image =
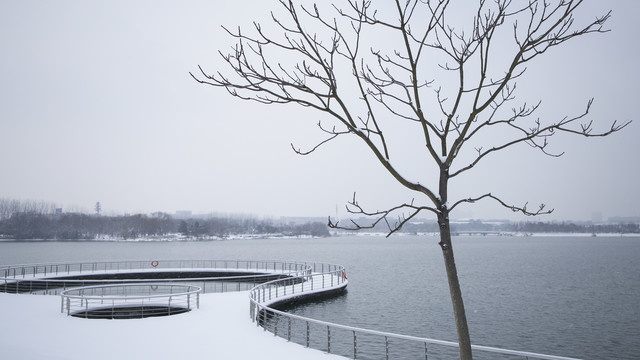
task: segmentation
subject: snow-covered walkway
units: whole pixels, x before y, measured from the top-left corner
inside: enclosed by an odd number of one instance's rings
[[[29,360],[52,359],[78,360],[121,359],[151,360],[176,359],[273,359],[283,360],[292,359],[328,360],[344,358],[301,346],[263,331],[250,320],[248,292],[233,292],[200,295],[200,308],[185,314],[164,317],[124,320],[95,320],[70,317],[60,313],[60,296],[0,294],[0,358]]]

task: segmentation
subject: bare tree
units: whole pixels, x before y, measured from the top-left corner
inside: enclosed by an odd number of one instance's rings
[[[22,212],[40,214],[54,214],[57,206],[55,203],[43,201],[29,200],[21,200],[4,198],[0,198],[0,220],[7,219],[13,215]]]
[[[481,161],[499,152],[525,143],[551,157],[562,156],[548,148],[550,138],[560,133],[589,137],[605,136],[620,130],[629,124],[614,122],[602,130],[596,130],[587,118],[593,100],[588,100],[585,109],[576,115],[543,120],[534,116],[542,103],[516,102],[516,82],[527,70],[526,66],[551,49],[583,35],[606,32],[603,27],[610,13],[580,24],[574,16],[583,0],[477,0],[470,11],[471,4],[444,0],[408,0],[380,3],[378,12],[369,0],[345,0],[331,6],[280,0],[282,10],[278,15],[272,12],[270,24],[254,23],[251,32],[224,29],[237,42],[231,53],[219,52],[228,66],[227,70],[211,73],[199,66],[199,74],[191,74],[197,82],[224,88],[234,97],[269,104],[296,104],[316,110],[325,117],[317,125],[327,138],[306,150],[292,146],[295,152],[305,156],[338,137],[355,136],[374,154],[378,161],[402,186],[415,192],[416,198],[383,211],[367,211],[354,197],[346,207],[352,213],[374,217],[373,224],[363,225],[353,221],[346,225],[329,220],[330,227],[359,229],[385,223],[390,236],[422,211],[436,214],[459,340],[461,359],[472,359],[468,327],[454,259],[449,220],[450,213],[461,204],[492,200],[513,211],[528,215],[551,213],[543,204],[531,210],[526,205],[516,206],[489,191],[449,200],[449,181],[472,172]],[[412,153],[413,162],[431,169],[432,178],[419,181],[403,176],[396,153],[415,134],[419,136]],[[397,137],[397,128],[415,127]],[[430,180],[438,186],[425,186]]]

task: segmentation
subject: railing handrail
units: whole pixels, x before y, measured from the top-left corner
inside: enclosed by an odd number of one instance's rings
[[[36,280],[28,280],[31,281],[44,281],[53,282],[80,283],[92,282],[111,283],[133,283],[154,281],[155,282],[177,282],[198,281],[217,280],[221,281],[228,280],[241,280],[265,278],[282,275],[283,276],[298,273],[296,272],[286,272],[284,273],[261,274],[251,275],[230,276],[222,277],[199,277],[177,278],[138,279],[76,279],[54,278],[46,277],[48,278],[36,278]],[[6,278],[0,277],[0,281]],[[9,280],[13,280],[11,277],[11,279],[7,278]]]
[[[64,313],[66,308],[67,315],[71,315],[88,318],[93,316],[89,312],[98,311],[102,311],[106,308],[111,310],[110,318],[115,318],[117,311],[115,310],[124,304],[128,307],[135,306],[141,306],[142,310],[139,316],[144,318],[144,311],[145,307],[166,307],[167,315],[171,315],[171,308],[178,307],[190,311],[192,307],[192,300],[195,296],[195,307],[199,308],[199,299],[202,288],[193,285],[157,283],[150,282],[145,284],[96,285],[70,289],[61,292],[61,312]],[[128,294],[125,292],[131,288],[143,287],[156,286],[156,290],[160,290],[161,293],[148,294],[144,295],[138,294]],[[114,288],[123,290],[123,294],[94,294],[95,290],[106,289],[112,289]],[[173,288],[180,288],[187,291],[173,292]],[[89,291],[89,295],[84,293]],[[74,292],[78,294],[70,294]],[[135,301],[139,301],[136,305]],[[105,300],[107,303],[105,307]]]
[[[263,309],[268,308],[270,312],[283,316],[323,326],[329,326],[333,328],[367,334],[399,339],[446,346],[455,347],[459,346],[457,342],[420,337],[373,330],[334,323],[319,320],[305,317],[277,310],[267,306],[262,306]],[[574,358],[550,355],[491,347],[479,345],[471,345],[472,349],[497,353],[527,357],[532,357],[543,360],[581,360]]]
[[[290,277],[310,273],[314,266],[307,263],[285,260],[195,259],[197,260],[173,259],[148,260],[140,260],[92,261],[38,263],[0,266],[0,291],[23,292],[44,291],[45,294],[59,294],[57,289],[87,285],[158,282],[179,283],[194,283],[203,286],[203,293],[214,291],[230,291],[229,283],[238,284],[236,291],[247,290],[260,282],[277,277]],[[99,279],[91,277],[100,274],[121,274],[123,273],[157,274],[152,277],[146,276],[136,279],[119,278]],[[176,278],[169,276],[162,276],[163,272],[193,272],[190,277]],[[196,274],[200,272],[204,273],[209,272],[224,272],[235,273],[239,275],[221,276],[214,274]]]
[[[24,264],[0,266],[0,280],[10,281],[19,278],[38,277],[44,281],[51,278],[55,272],[56,277],[61,273],[73,274],[80,273],[115,273],[136,270],[142,270],[152,272],[159,272],[174,269],[198,271],[210,269],[221,270],[256,271],[266,272],[256,275],[245,275],[248,279],[263,275],[267,277],[280,270],[279,274],[283,275],[298,274],[303,271],[311,271],[311,266],[305,263],[281,260],[194,260],[168,259],[161,259],[159,260],[130,260],[108,261],[45,263]],[[211,280],[211,277],[192,278],[190,279]],[[224,277],[218,277],[219,280],[228,280]],[[232,277],[236,279],[241,279],[240,275]],[[65,281],[74,282],[73,278]]]
[[[284,260],[250,260],[228,259],[200,259],[196,260],[174,259],[150,259],[143,260],[127,260],[95,261],[63,262],[37,263],[0,265],[0,272],[10,271],[13,269],[24,269],[26,274],[38,274],[26,270],[39,269],[40,267],[65,266],[74,266],[116,264],[131,264],[148,265],[151,263],[163,264],[167,263],[176,264],[215,264],[219,263],[230,264],[236,264],[236,267],[203,266],[197,267],[191,265],[190,269],[195,269],[199,268],[206,269],[210,268],[221,269],[248,269],[246,268],[240,268],[238,264],[260,264],[260,266],[250,267],[248,268],[259,270],[263,269],[268,270],[267,264],[289,265],[300,266],[309,266],[307,263]],[[142,269],[142,266],[121,268],[125,270]],[[168,268],[176,268],[181,269],[188,268],[188,266],[174,266]],[[168,269],[163,266],[155,269]],[[4,277],[8,277],[0,273],[0,278]],[[20,276],[24,275],[21,271]],[[145,266],[144,268],[150,269]]]
[[[142,284],[136,284],[100,285],[90,286],[68,289],[61,292],[60,296],[64,298],[83,299],[88,300],[107,299],[111,300],[128,299],[143,299],[158,298],[172,296],[176,297],[199,293],[203,290],[201,287],[193,285],[179,284],[173,284],[149,282]],[[103,288],[130,287],[137,287],[137,286],[141,287],[152,286],[163,286],[187,288],[189,290],[183,292],[142,295],[96,295],[74,294],[69,294],[72,292],[82,292],[88,290],[93,290]]]

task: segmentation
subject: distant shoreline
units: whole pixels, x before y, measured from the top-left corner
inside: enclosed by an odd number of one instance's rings
[[[307,236],[296,236],[277,234],[263,234],[259,235],[251,234],[242,234],[225,237],[217,237],[211,236],[198,238],[179,236],[179,233],[174,236],[169,235],[159,237],[157,236],[128,239],[109,237],[92,239],[17,239],[5,237],[0,237],[0,243],[51,243],[55,242],[66,243],[81,243],[94,242],[98,243],[113,242],[204,242],[223,241],[246,240],[265,240],[288,239],[321,239],[327,237]],[[543,232],[533,233],[511,232],[489,232],[485,233],[472,231],[468,232],[458,232],[452,235],[455,237],[513,237],[517,238],[534,237],[578,237],[582,238],[597,237],[640,237],[640,233],[561,233],[557,232],[549,233]],[[328,237],[341,237],[345,236],[366,237],[386,237],[387,233],[375,232],[343,232],[333,234]],[[427,232],[429,233],[396,233],[392,237],[407,237],[411,236],[434,237],[438,237],[439,233]]]

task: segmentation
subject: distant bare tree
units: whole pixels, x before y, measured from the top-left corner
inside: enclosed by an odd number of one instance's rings
[[[0,220],[7,219],[17,213],[24,213],[51,214],[55,213],[56,205],[57,204],[48,202],[31,200],[21,200],[4,198],[0,198]]]
[[[19,204],[20,203],[16,200],[5,198],[0,198],[0,220],[2,220],[10,218],[12,214],[16,212]]]
[[[346,207],[352,213],[374,217],[373,225],[362,225],[353,221],[345,226],[329,219],[329,225],[335,228],[359,229],[386,223],[389,235],[423,211],[436,214],[440,232],[440,246],[443,254],[457,328],[461,359],[472,359],[468,327],[452,247],[449,215],[458,205],[490,199],[515,212],[530,215],[551,213],[544,205],[530,210],[527,205],[515,206],[491,192],[483,192],[458,199],[449,199],[449,180],[471,173],[482,160],[521,144],[527,144],[549,156],[561,156],[548,148],[550,139],[560,132],[587,137],[605,136],[620,130],[628,124],[614,122],[602,130],[596,130],[587,118],[593,100],[578,115],[562,116],[555,120],[533,117],[542,103],[516,102],[516,82],[527,70],[526,66],[551,49],[583,35],[606,32],[603,27],[610,12],[580,24],[574,15],[583,0],[481,0],[465,3],[446,0],[396,0],[391,11],[388,2],[375,3],[384,8],[377,12],[369,0],[343,0],[329,8],[325,3],[297,5],[292,1],[281,0],[281,15],[272,14],[268,26],[255,22],[251,32],[225,29],[237,42],[231,54],[219,53],[230,68],[212,73],[199,67],[200,73],[192,75],[197,82],[224,88],[233,96],[266,104],[296,104],[316,110],[327,118],[317,125],[327,138],[306,151],[294,146],[294,152],[305,155],[341,136],[355,136],[374,154],[381,166],[403,186],[415,192],[418,198],[382,211],[367,211],[354,197]],[[415,133],[421,137],[411,156],[414,165],[431,167],[438,187],[426,187],[430,179],[415,180],[404,176],[394,155]],[[392,132],[400,126],[415,126],[415,130],[398,137]]]

